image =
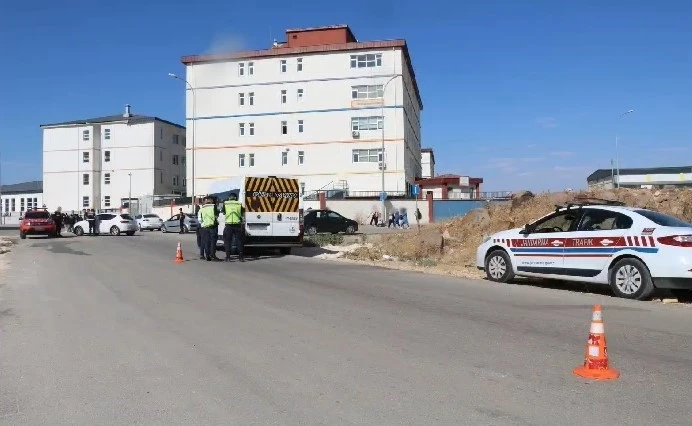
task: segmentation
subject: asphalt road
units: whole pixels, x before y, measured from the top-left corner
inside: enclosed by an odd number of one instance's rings
[[[545,424],[689,424],[692,383],[692,309],[683,306],[620,300],[605,296],[415,274],[292,256],[226,264],[195,260],[192,236],[182,237],[187,263],[173,264],[177,235],[146,234],[133,237],[66,238],[61,240],[32,239],[21,242],[7,258],[11,264],[0,274],[0,422],[7,424],[70,423],[223,424]],[[574,377],[570,371],[582,361],[593,303],[603,303],[611,363],[622,371],[619,381],[592,383]]]

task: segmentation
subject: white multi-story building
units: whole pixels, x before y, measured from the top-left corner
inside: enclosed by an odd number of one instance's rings
[[[435,163],[434,152],[432,148],[421,148],[421,159],[422,173],[421,177],[424,179],[435,177]]]
[[[0,224],[17,224],[25,211],[42,207],[43,205],[43,190],[41,181],[32,181],[14,184],[4,185],[0,186],[0,217],[1,215]]]
[[[187,92],[188,141],[194,139],[195,173],[192,172],[192,161],[188,161],[188,177],[194,174],[196,195],[207,193],[212,182],[244,174],[277,174],[297,176],[303,183],[303,190],[347,189],[351,192],[380,192],[382,188],[382,168],[384,168],[385,189],[388,193],[408,191],[412,183],[421,176],[421,152],[420,113],[422,104],[406,42],[402,40],[358,42],[347,25],[285,31],[287,40],[266,50],[183,57],[189,86]]]
[[[156,117],[132,114],[128,104],[123,114],[84,120],[42,125],[43,135],[43,178],[44,202],[50,210],[60,206],[65,211],[93,208],[101,211],[115,210],[128,203],[128,199],[158,195],[185,194],[185,150],[186,140],[184,127]]]

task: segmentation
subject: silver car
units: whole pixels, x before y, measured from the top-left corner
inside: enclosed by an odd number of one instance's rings
[[[176,214],[162,224],[161,231],[165,233],[168,232],[180,232],[180,218],[179,214]],[[190,214],[185,214],[183,226],[183,233],[191,232],[195,232],[199,225],[197,219],[194,215]]]
[[[156,230],[158,231],[162,229],[163,224],[163,220],[159,216],[155,214],[144,214],[142,215],[136,215],[135,218],[139,231],[147,230],[151,231]]]

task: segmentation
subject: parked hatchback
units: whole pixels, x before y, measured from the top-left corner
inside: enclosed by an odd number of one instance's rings
[[[125,233],[126,235],[130,236],[134,235],[137,229],[136,221],[128,214],[122,214],[102,213],[96,215],[96,221],[98,224],[98,234],[109,234],[115,236]],[[89,233],[89,224],[87,220],[78,221],[74,226],[73,231],[78,237]]]
[[[161,231],[165,233],[168,232],[180,232],[180,215],[176,214],[162,224]],[[183,232],[195,232],[198,226],[198,222],[196,217],[191,214],[184,214],[185,216],[183,224]]]
[[[151,231],[155,230],[160,231],[163,225],[163,221],[158,215],[154,214],[145,214],[141,215],[136,215],[135,218],[139,231],[147,230]]]
[[[26,235],[46,235],[44,236],[52,237],[56,235],[56,225],[51,216],[50,212],[44,209],[38,209],[32,210],[26,212],[20,224],[19,230],[21,239],[26,239]]]
[[[355,220],[349,219],[336,212],[329,210],[311,210],[304,214],[304,228],[307,232],[308,235],[314,235],[318,233],[335,233],[344,232],[347,234],[352,234],[358,231],[358,224]]]

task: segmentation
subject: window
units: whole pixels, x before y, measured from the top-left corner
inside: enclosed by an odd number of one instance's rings
[[[33,198],[33,206],[34,208],[38,208],[38,201],[37,203],[38,199],[37,198]]]
[[[104,207],[110,207],[111,205],[111,197],[109,196],[104,196]]]
[[[300,165],[304,164],[304,151],[298,151],[298,164]]]
[[[248,95],[248,104],[251,106],[255,105],[254,104],[254,92],[249,92]]]
[[[297,58],[297,71],[300,72],[303,70],[303,58]]]
[[[90,205],[90,200],[89,196],[83,196],[82,199],[82,207],[84,208],[88,208]]]
[[[9,212],[9,199],[5,199],[5,207],[4,211],[7,212]]]
[[[298,131],[299,133],[303,133],[304,127],[304,121],[302,120],[298,120]]]
[[[239,154],[239,167],[245,167],[245,154]]]
[[[254,73],[254,62],[249,62],[248,65],[248,75],[253,75]]]
[[[255,132],[255,130],[254,123],[249,123],[248,131],[250,136],[254,136]]]
[[[163,139],[163,128],[162,126],[159,130],[159,138],[162,139]]]
[[[300,102],[303,100],[304,94],[304,89],[297,89],[297,101]]]
[[[111,160],[111,152],[109,151],[104,151],[104,162],[110,162]]]
[[[14,212],[16,211],[16,205],[15,198],[12,198],[11,203],[11,211]]]
[[[281,165],[287,165],[288,161],[288,152],[282,152],[281,159]]]
[[[83,185],[89,185],[89,180],[90,182],[89,175],[89,174],[83,174]]]
[[[104,128],[104,140],[110,140],[111,138],[111,129],[106,128],[105,130]]]
[[[382,158],[381,149],[353,149],[352,152],[352,161],[355,163],[377,163],[382,162]]]
[[[186,147],[186,138],[184,135],[182,138],[182,143],[183,147]]]
[[[240,76],[244,76],[245,74],[245,64],[243,63],[239,63],[238,66],[238,75]]]
[[[160,152],[160,161],[163,161],[163,150],[158,151]]]
[[[178,186],[179,179],[179,175],[178,177],[177,175],[173,177],[173,186]]]
[[[162,185],[163,181],[163,173],[161,170],[160,175],[160,182]]]
[[[83,163],[89,163],[90,159],[90,153],[88,152],[83,152]]]
[[[382,54],[361,54],[359,55],[351,55],[351,68],[363,68],[380,67],[382,64]]]
[[[359,86],[352,86],[352,99],[377,99],[383,97],[383,85],[363,85]]]
[[[105,185],[109,185],[111,181],[111,174],[109,173],[105,173],[104,176],[104,183]]]
[[[287,90],[281,90],[281,104],[286,104],[287,102]]]
[[[254,167],[255,165],[255,158],[253,153],[252,153],[250,154],[249,155],[249,167]]]
[[[90,131],[88,130],[83,130],[82,134],[83,136],[83,141],[89,141],[90,139]]]
[[[287,61],[285,60],[281,60],[280,63],[280,71],[281,73],[285,73],[287,70]]]
[[[285,121],[281,121],[281,134],[285,135],[288,133],[288,129],[287,122]]]
[[[633,222],[631,218],[623,214],[607,210],[595,209],[586,209],[578,229],[580,231],[591,231],[608,230],[627,229],[631,228]]]
[[[300,195],[303,196],[305,192],[305,182],[300,182]]]
[[[185,166],[186,164],[186,156],[183,156],[182,159],[182,165]]]
[[[20,212],[24,212],[25,208],[25,200],[26,199],[22,198],[20,200]]]
[[[534,223],[531,230],[532,233],[544,233],[563,232],[567,232],[571,230],[576,220],[580,217],[581,213],[577,208],[573,210],[568,210],[555,213]]]
[[[186,178],[183,178],[183,187],[186,187]]]
[[[179,143],[179,135],[173,135],[173,144],[178,145]]]
[[[244,106],[245,104],[245,94],[243,93],[239,93],[238,98],[238,102],[239,106]]]
[[[355,117],[351,119],[352,127],[352,131],[377,130],[383,128],[383,117],[372,116],[374,117]]]
[[[244,136],[245,134],[245,124],[243,123],[239,123],[239,136]]]
[[[174,165],[178,165],[179,163],[179,156],[177,155],[173,155],[172,158],[172,164]]]

